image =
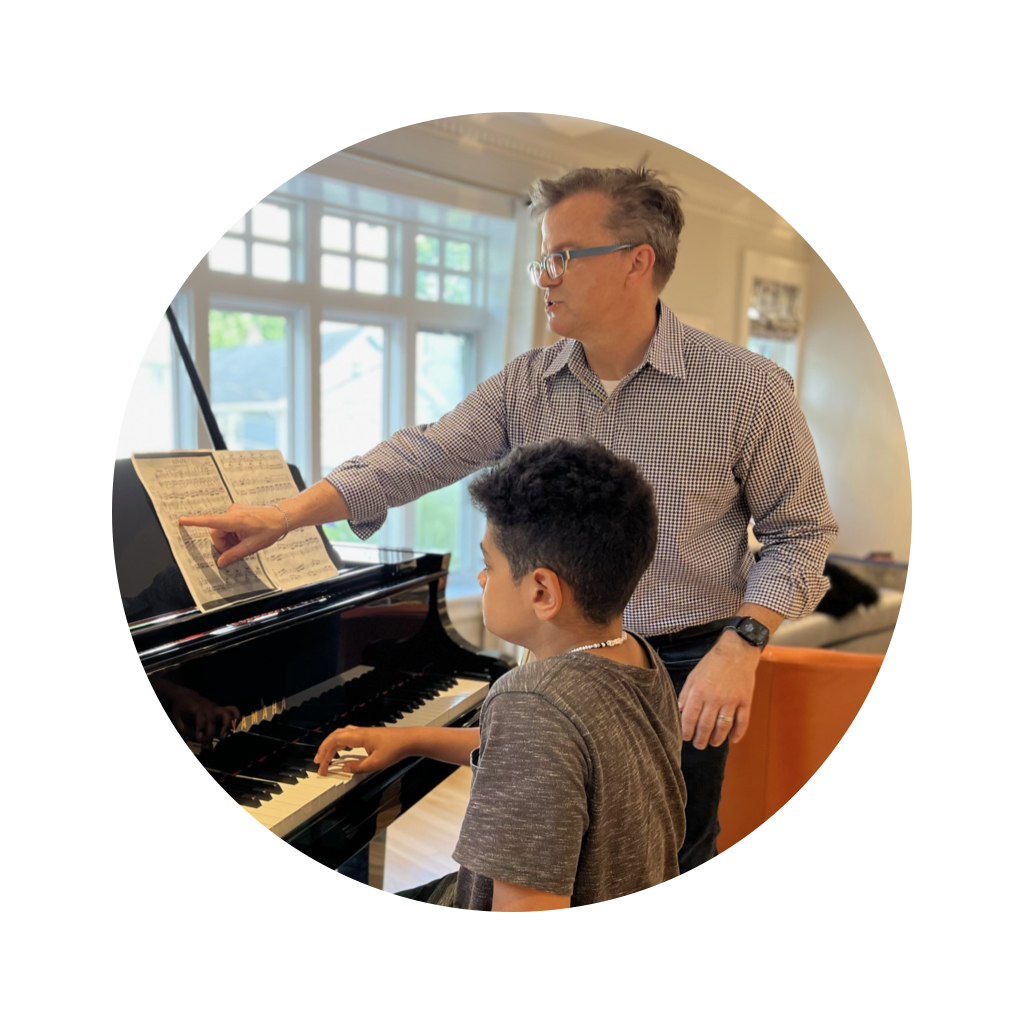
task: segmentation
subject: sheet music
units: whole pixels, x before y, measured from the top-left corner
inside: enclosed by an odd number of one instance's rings
[[[276,450],[252,451],[232,451],[218,450],[212,454],[236,503],[262,505],[294,496],[299,492],[281,452]],[[283,590],[336,576],[338,570],[328,554],[323,539],[315,527],[307,526],[290,531],[286,537],[260,553],[268,578]]]
[[[178,526],[178,516],[220,514],[232,503],[265,505],[299,493],[284,458],[279,451],[186,451],[133,455],[132,463],[150,498],[193,600],[203,612],[229,603],[334,577],[338,572],[316,527],[297,528],[273,546],[221,570],[215,563],[219,553],[213,548],[207,528]]]
[[[221,570],[216,564],[218,553],[211,543],[209,529],[178,526],[178,516],[221,514],[232,501],[210,451],[185,451],[147,455],[133,455],[132,463],[149,496],[193,600],[202,611],[208,611],[226,604],[272,592],[278,589],[268,576],[258,555],[250,556]]]

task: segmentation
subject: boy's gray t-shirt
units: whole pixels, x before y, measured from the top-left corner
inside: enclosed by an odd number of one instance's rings
[[[666,669],[645,643],[653,669],[628,666],[585,652],[559,655],[516,668],[495,682],[481,710],[481,746],[474,753],[471,797],[453,858],[460,864],[455,902],[461,908],[490,910],[494,879],[571,897],[571,906],[611,899],[654,885],[678,874],[677,854],[685,833],[685,786],[680,768],[681,728],[675,693]]]

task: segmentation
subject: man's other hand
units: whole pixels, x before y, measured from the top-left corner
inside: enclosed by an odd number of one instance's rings
[[[726,632],[689,674],[680,694],[679,701],[683,740],[692,740],[695,749],[704,749],[707,745],[720,746],[728,738],[733,742],[739,742],[747,730],[754,691],[757,666],[761,652],[731,631]]]

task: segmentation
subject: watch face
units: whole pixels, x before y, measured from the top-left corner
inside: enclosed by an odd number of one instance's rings
[[[750,618],[744,618],[736,625],[736,631],[745,639],[752,644],[763,647],[766,643],[768,638],[768,632],[767,628],[755,620]]]

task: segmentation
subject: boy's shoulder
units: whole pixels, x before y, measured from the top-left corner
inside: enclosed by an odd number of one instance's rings
[[[663,665],[651,648],[645,644],[651,661],[651,667],[639,667],[627,665],[602,657],[582,652],[559,655],[523,664],[502,675],[491,687],[487,700],[492,700],[503,694],[534,694],[557,705],[574,705],[580,700],[587,702],[601,687],[618,685],[630,689],[637,687],[656,689],[667,685],[671,690],[671,682]]]

